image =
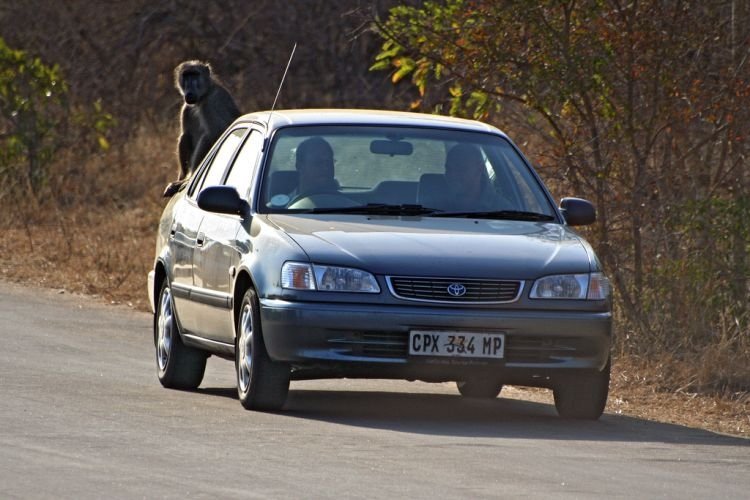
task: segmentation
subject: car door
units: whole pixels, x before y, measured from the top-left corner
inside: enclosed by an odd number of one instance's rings
[[[233,302],[232,297],[233,283],[240,256],[235,239],[243,219],[238,215],[221,214],[204,212],[198,235],[200,241],[194,254],[193,276],[195,293],[202,296],[201,315],[198,319],[199,328],[201,335],[212,340],[233,345],[234,329],[232,310]],[[247,136],[232,160],[224,183],[237,189],[241,196],[247,198],[249,190],[263,142],[263,137],[259,130],[253,129]]]

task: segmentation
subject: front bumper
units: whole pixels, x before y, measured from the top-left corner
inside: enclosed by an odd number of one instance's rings
[[[363,376],[379,374],[374,372],[412,373],[429,372],[433,374],[461,372],[462,368],[483,369],[506,373],[526,371],[544,373],[561,369],[604,369],[612,342],[612,317],[610,311],[598,312],[494,309],[462,309],[431,307],[366,305],[289,302],[280,300],[261,300],[260,311],[265,343],[271,359],[287,362],[299,367],[312,366],[327,367],[353,373],[364,370]],[[501,360],[412,357],[408,354],[409,331],[414,329],[444,329],[477,332],[503,332],[506,338],[505,357]],[[446,379],[456,378],[447,374]]]

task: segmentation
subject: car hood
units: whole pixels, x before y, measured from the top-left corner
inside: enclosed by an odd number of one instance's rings
[[[281,215],[268,215],[268,221],[289,235],[307,254],[313,263],[356,267],[377,274],[388,275],[451,276],[471,278],[533,279],[547,274],[589,272],[594,264],[594,257],[587,243],[573,231],[561,224],[517,221],[416,217],[378,217],[359,215],[319,214]]]

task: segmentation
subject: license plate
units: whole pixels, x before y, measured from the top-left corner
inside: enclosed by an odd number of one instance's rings
[[[409,355],[469,358],[489,358],[500,359],[504,358],[505,335],[501,333],[478,333],[454,331],[439,331],[415,330],[410,332],[409,343]]]

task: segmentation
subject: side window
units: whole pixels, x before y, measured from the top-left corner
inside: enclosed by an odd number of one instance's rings
[[[191,194],[196,196],[203,188],[221,184],[225,172],[229,162],[240,144],[247,130],[246,128],[241,128],[235,130],[226,137],[211,161],[211,163],[207,166],[206,173],[200,181],[200,186]]]
[[[226,185],[235,187],[241,196],[245,196],[249,190],[258,157],[261,151],[263,143],[263,136],[258,130],[251,130],[250,136],[246,139],[232,166],[226,181]]]

